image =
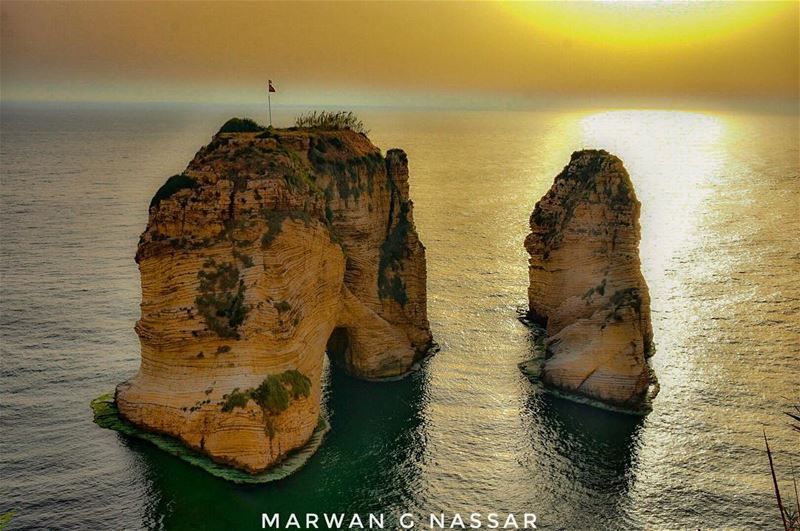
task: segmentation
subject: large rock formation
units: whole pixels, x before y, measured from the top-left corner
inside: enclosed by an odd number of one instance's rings
[[[142,294],[141,317],[137,324],[142,359],[139,374],[117,387],[116,401],[123,418],[141,427],[174,436],[214,459],[253,473],[264,470],[307,442],[317,424],[320,410],[320,383],[325,353],[357,377],[374,379],[404,375],[432,343],[426,312],[426,252],[415,231],[409,194],[407,158],[402,150],[390,150],[384,157],[365,135],[350,130],[292,129],[218,133],[210,144],[200,150],[182,174],[171,177],[152,199],[147,227],[140,240],[136,257],[141,273]]]
[[[570,162],[556,178],[551,188],[536,205],[530,219],[531,232],[524,242],[530,256],[529,318],[547,328],[546,356],[541,375],[544,382],[559,389],[628,409],[640,409],[645,401],[652,378],[646,359],[652,351],[652,334],[649,291],[641,272],[638,253],[640,205],[627,172],[618,158],[602,150],[587,150],[573,153]]]

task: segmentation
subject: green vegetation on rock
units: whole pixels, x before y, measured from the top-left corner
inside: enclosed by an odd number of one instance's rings
[[[598,293],[600,296],[604,296],[607,279],[603,278],[602,282],[598,286],[589,288],[586,293],[582,297],[582,299],[586,300],[586,304],[588,305],[594,293]]]
[[[375,176],[385,170],[385,162],[379,151],[359,156],[354,156],[352,152],[348,151],[340,139],[334,136],[321,134],[312,137],[308,153],[308,158],[317,172],[326,173],[332,177],[340,199],[347,201],[350,196],[358,200],[362,194],[371,194],[374,189]],[[324,190],[325,198],[329,201],[334,198],[333,190],[330,186]],[[366,179],[361,178],[366,175]]]
[[[291,309],[291,305],[286,301],[281,301],[273,304],[276,309],[279,313],[283,313],[287,312]]]
[[[282,225],[283,221],[286,217],[283,212],[271,211],[265,211],[264,216],[267,222],[267,231],[262,235],[261,242],[262,249],[268,247],[280,233],[282,229]]]
[[[607,321],[612,319],[617,321],[622,319],[618,312],[620,310],[627,307],[632,308],[636,313],[641,313],[641,295],[639,289],[635,287],[615,291],[606,306],[610,310],[606,319]]]
[[[289,405],[289,394],[278,376],[272,375],[268,375],[259,386],[250,392],[251,396],[259,405],[266,414],[276,415],[287,409]]]
[[[397,222],[389,232],[380,250],[378,285],[379,293],[382,298],[391,297],[404,306],[408,300],[405,285],[399,276],[389,276],[389,270],[398,273],[401,268],[401,262],[405,255],[406,240],[411,226],[408,219],[409,205],[407,201],[400,201],[400,209]]]
[[[0,514],[0,531],[6,528],[16,514],[16,510],[10,510]]]
[[[254,264],[253,258],[247,255],[242,252],[235,249],[233,252],[235,258],[246,268],[252,267]]]
[[[282,383],[289,386],[290,394],[293,399],[297,399],[301,397],[307,397],[310,395],[311,387],[311,380],[297,370],[289,370],[283,372],[279,377]]]
[[[250,397],[248,393],[244,392],[240,392],[238,388],[235,388],[230,394],[226,395],[222,404],[222,412],[229,412],[237,407],[244,408]]]
[[[308,166],[300,158],[296,151],[281,147],[280,151],[288,157],[291,162],[291,167],[292,171],[284,174],[284,178],[289,186],[296,190],[303,190],[307,188],[316,194],[321,193],[316,183],[316,175],[308,171]]]
[[[161,201],[170,197],[181,190],[188,189],[193,189],[198,187],[198,183],[194,179],[182,174],[178,174],[171,177],[161,186],[151,200],[149,208],[159,205]]]
[[[267,231],[262,235],[261,242],[262,249],[268,247],[281,232],[283,222],[287,217],[296,220],[302,220],[307,226],[310,222],[311,218],[308,212],[298,210],[288,211],[278,211],[262,209],[262,215],[265,219],[267,223]]]
[[[279,374],[266,376],[258,387],[241,391],[237,388],[223,397],[222,411],[229,412],[238,407],[245,407],[249,399],[253,399],[261,408],[265,415],[276,415],[286,410],[291,400],[310,396],[311,386],[310,379],[295,369],[291,369]]]
[[[217,264],[212,258],[204,262],[204,269],[200,270],[197,275],[200,280],[199,290],[201,294],[194,300],[199,310],[209,328],[223,338],[239,338],[238,328],[243,322],[249,310],[248,306],[244,304],[245,294],[244,280],[240,278],[238,267],[228,262]]]
[[[266,128],[258,124],[253,120],[249,118],[239,118],[235,117],[228,120],[220,129],[217,133],[236,133],[259,132],[265,131]]]

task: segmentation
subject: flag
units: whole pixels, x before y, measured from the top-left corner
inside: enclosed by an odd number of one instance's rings
[[[271,80],[268,80],[268,92],[272,93],[276,92],[276,89],[273,87],[272,82]]]

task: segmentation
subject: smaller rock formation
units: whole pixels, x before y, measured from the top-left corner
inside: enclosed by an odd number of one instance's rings
[[[546,328],[545,360],[541,370],[541,378],[548,386],[627,410],[641,410],[647,407],[649,387],[656,382],[646,361],[653,351],[649,292],[641,271],[638,252],[640,204],[621,160],[603,150],[586,150],[573,153],[570,162],[556,178],[551,188],[536,205],[530,219],[531,232],[524,242],[529,255],[529,320]]]

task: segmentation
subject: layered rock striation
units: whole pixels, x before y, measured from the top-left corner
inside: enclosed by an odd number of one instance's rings
[[[573,153],[569,163],[556,178],[551,188],[536,205],[530,219],[531,232],[524,242],[529,255],[529,319],[546,327],[545,358],[540,377],[545,383],[558,389],[627,409],[639,409],[644,406],[653,377],[645,359],[653,352],[649,292],[640,268],[638,248],[640,237],[640,207],[630,179],[620,159],[602,150],[585,150]]]
[[[408,166],[405,152],[391,149],[384,157],[365,135],[346,129],[262,129],[230,133],[227,126],[200,150],[182,174],[169,178],[151,201],[148,223],[137,250],[142,289],[141,317],[135,328],[141,343],[141,366],[134,378],[117,386],[115,401],[123,418],[145,429],[173,436],[216,460],[253,473],[263,471],[306,443],[316,426],[320,412],[321,376],[325,354],[359,378],[377,379],[404,375],[432,344],[426,310],[426,252],[416,233],[408,185]]]

